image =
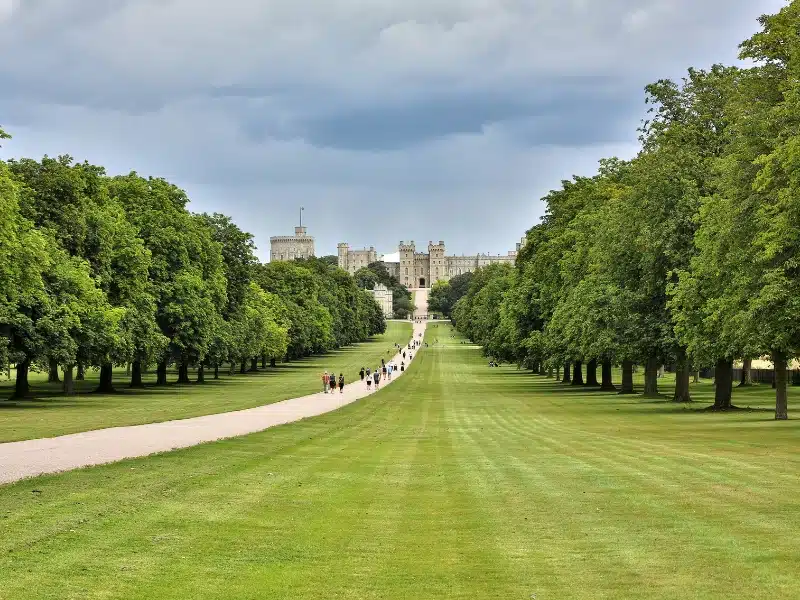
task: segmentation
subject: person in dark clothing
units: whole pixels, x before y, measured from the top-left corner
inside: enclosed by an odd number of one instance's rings
[[[334,393],[336,388],[336,378],[335,373],[331,372],[330,377],[330,389],[331,393]]]
[[[365,370],[363,366],[359,372],[361,381],[363,382],[365,378]]]
[[[373,378],[375,385],[375,386],[376,391],[379,387],[381,376],[380,372],[376,369],[373,374]]]
[[[342,373],[340,373],[338,383],[340,394],[343,393],[343,390],[345,383],[344,377]]]

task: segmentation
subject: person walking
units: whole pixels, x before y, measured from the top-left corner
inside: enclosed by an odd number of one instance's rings
[[[393,364],[390,363],[387,367],[388,380],[391,381],[392,378]]]
[[[402,356],[404,360],[406,357],[406,351],[403,351]]]
[[[401,361],[400,371],[403,372],[404,372],[405,368],[404,362]]]
[[[385,380],[387,377],[387,368],[385,364],[384,364],[381,370],[382,372],[382,378]]]
[[[365,369],[362,365],[362,367],[359,373],[361,381],[363,382],[365,378]]]
[[[368,393],[370,392],[371,388],[372,379],[370,375],[369,374],[369,368],[367,371],[366,382]]]
[[[323,388],[324,393],[328,394],[329,378],[328,373],[326,370],[322,376]]]
[[[344,373],[340,373],[338,382],[340,395],[341,393],[342,395],[345,382],[343,374]]]
[[[373,378],[375,385],[375,390],[377,391],[379,387],[380,383],[381,375],[378,369],[376,369],[373,374]]]
[[[336,377],[334,372],[332,371],[330,374],[330,389],[331,393],[334,393],[336,389]]]

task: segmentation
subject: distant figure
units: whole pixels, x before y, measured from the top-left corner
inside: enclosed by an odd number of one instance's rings
[[[338,382],[340,394],[343,393],[343,390],[345,383],[344,377],[342,373],[340,373]]]
[[[373,374],[373,376],[376,392],[379,387],[381,378],[381,376],[380,372],[376,369]]]
[[[323,388],[324,393],[328,394],[329,378],[328,373],[326,370],[322,376]]]
[[[366,381],[368,392],[368,394],[371,389],[371,385],[372,379],[370,375],[369,374],[369,369],[368,371]]]
[[[362,367],[359,373],[361,381],[363,382],[365,378],[365,370],[363,366]]]
[[[407,358],[406,357],[406,353],[404,350],[402,354],[403,359]]]
[[[387,368],[385,364],[382,367],[382,375],[383,379],[386,379],[387,377]]]
[[[336,388],[336,377],[334,372],[332,371],[330,375],[330,389],[331,393],[334,393]]]
[[[388,380],[391,381],[393,369],[393,364],[390,363],[387,367],[387,370]]]
[[[404,372],[405,368],[404,362],[401,361],[400,371],[403,372]]]

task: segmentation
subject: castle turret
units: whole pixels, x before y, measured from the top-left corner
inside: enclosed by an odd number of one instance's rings
[[[338,267],[346,271],[348,270],[348,257],[349,245],[346,243],[340,243],[337,245],[338,253]]]
[[[399,252],[400,272],[400,282],[406,287],[411,288],[416,287],[415,276],[415,263],[414,259],[415,255],[415,246],[413,241],[407,244],[401,241],[398,247]]]

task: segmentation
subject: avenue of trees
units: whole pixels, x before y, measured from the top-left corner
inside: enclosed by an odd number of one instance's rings
[[[182,190],[164,180],[136,175],[110,176],[101,167],[65,157],[0,161],[0,362],[16,365],[15,397],[29,395],[28,373],[33,369],[47,371],[50,381],[58,381],[62,371],[64,393],[74,394],[74,379],[83,379],[86,368],[100,369],[100,391],[113,391],[113,366],[130,365],[130,386],[141,386],[143,370],[155,367],[158,384],[166,384],[169,365],[175,365],[180,383],[188,383],[190,368],[196,370],[196,381],[203,382],[209,368],[217,378],[224,364],[233,373],[254,370],[276,361],[325,352],[385,332],[385,322],[377,303],[348,274],[324,259],[262,264],[255,259],[253,239],[222,214],[192,214],[187,208],[188,198]]]
[[[585,363],[588,383],[612,389],[612,364],[622,367],[621,393],[633,393],[632,366],[644,366],[646,394],[658,394],[658,370],[663,363],[675,366],[674,401],[690,401],[690,377],[700,368],[714,368],[716,410],[731,409],[733,361],[769,357],[775,367],[775,419],[787,419],[787,362],[800,353],[800,22],[800,0],[793,1],[779,13],[760,18],[761,31],[740,45],[741,58],[753,60],[752,67],[740,68],[715,65],[706,70],[692,68],[681,82],[662,80],[647,86],[648,119],[640,127],[641,152],[632,160],[606,159],[593,176],[576,176],[545,197],[546,215],[531,230],[514,266],[494,266],[478,271],[451,313],[456,326],[492,356],[581,384]],[[597,365],[602,365],[602,381],[594,381]]]

